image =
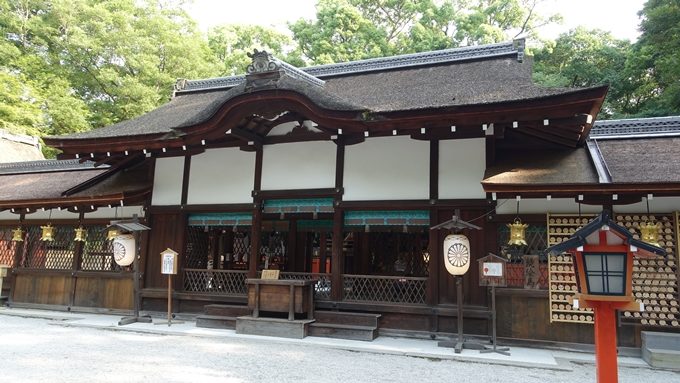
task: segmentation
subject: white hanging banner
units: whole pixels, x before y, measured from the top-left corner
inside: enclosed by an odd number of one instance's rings
[[[461,234],[450,234],[445,238],[443,247],[444,261],[445,266],[448,272],[453,275],[463,275],[468,271],[470,264],[470,244],[468,238]]]

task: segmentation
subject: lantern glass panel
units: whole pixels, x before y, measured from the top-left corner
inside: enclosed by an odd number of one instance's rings
[[[625,253],[584,253],[585,266],[585,270],[589,294],[598,295],[625,295],[625,276],[626,274]]]

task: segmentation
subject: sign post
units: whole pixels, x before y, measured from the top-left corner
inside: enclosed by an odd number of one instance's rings
[[[167,249],[160,253],[161,257],[161,273],[167,275],[168,281],[168,296],[167,294],[168,301],[167,305],[168,309],[167,314],[167,325],[171,327],[172,321],[172,275],[176,275],[178,271],[178,253],[168,247]],[[176,321],[173,323],[184,323],[182,322]]]
[[[490,286],[491,290],[492,338],[492,347],[480,350],[480,353],[487,353],[494,352],[508,356],[510,356],[509,348],[505,347],[497,348],[496,323],[496,305],[495,286],[504,287],[507,285],[506,280],[506,260],[493,254],[489,253],[489,255],[478,260],[479,264],[479,281],[480,286]]]

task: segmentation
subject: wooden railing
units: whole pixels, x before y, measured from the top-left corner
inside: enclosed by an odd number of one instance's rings
[[[245,280],[247,277],[247,271],[235,270],[217,270],[195,269],[184,269],[184,292],[190,292],[235,295],[247,295],[247,290]]]
[[[315,291],[315,300],[330,300],[331,288],[331,274],[315,273],[304,273],[286,272],[282,272],[280,277],[283,279],[302,279],[304,280],[317,279],[318,281],[314,287]]]
[[[381,303],[425,304],[427,277],[376,276],[358,275],[343,275],[343,301]],[[247,290],[245,281],[248,271],[191,269],[184,269],[184,292],[246,296]],[[331,274],[282,272],[280,276],[281,279],[295,279],[302,280],[317,279],[318,281],[315,287],[315,299],[321,301],[330,300],[331,294]]]
[[[358,275],[343,275],[343,300],[348,301],[379,303],[425,304],[427,281],[426,277],[377,276]]]

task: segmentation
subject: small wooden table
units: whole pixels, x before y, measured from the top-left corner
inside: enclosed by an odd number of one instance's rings
[[[248,307],[253,310],[252,317],[255,318],[259,317],[260,311],[283,312],[288,312],[288,320],[293,321],[296,313],[307,313],[307,319],[313,319],[314,303],[314,287],[318,280],[314,279],[308,280],[282,280],[260,279],[249,278],[245,280],[248,287]]]

